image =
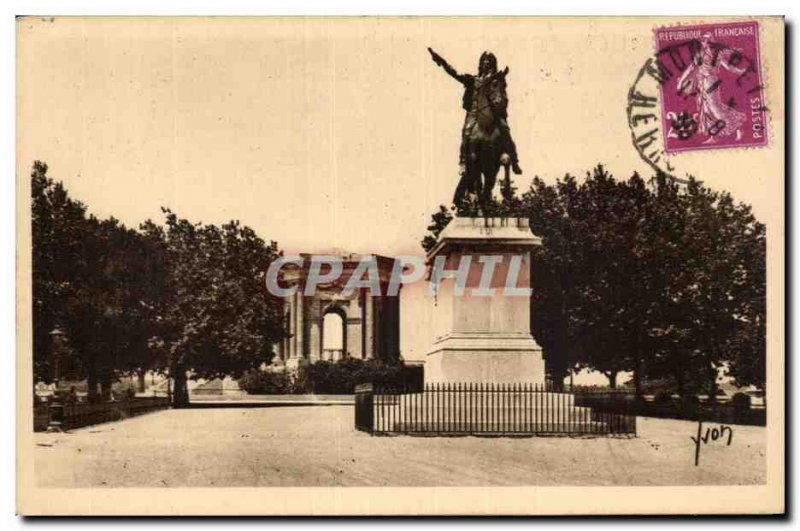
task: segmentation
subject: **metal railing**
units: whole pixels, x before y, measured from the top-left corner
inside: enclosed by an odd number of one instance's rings
[[[373,385],[368,383],[355,386],[355,426],[358,430],[372,432],[374,427],[374,402]]]
[[[743,425],[766,426],[766,408],[754,408],[747,404],[697,402],[689,400],[671,399],[664,401],[640,400],[630,391],[592,391],[576,391],[577,405],[589,407],[595,410],[631,416],[661,418],[669,418],[683,420],[713,422]]]
[[[374,434],[454,435],[460,434],[483,435],[636,435],[636,417],[608,410],[576,405],[576,394],[558,391],[546,385],[515,384],[433,383],[416,390],[368,385],[357,386],[355,391],[356,399],[355,424],[357,429]]]
[[[67,430],[107,422],[114,421],[158,410],[168,408],[170,404],[169,399],[165,397],[138,397],[130,400],[93,404],[85,403],[62,404],[57,402],[53,403],[40,404],[34,408],[34,430],[40,431],[52,425],[55,420],[59,429]]]

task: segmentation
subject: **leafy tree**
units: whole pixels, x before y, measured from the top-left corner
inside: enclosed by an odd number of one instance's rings
[[[729,371],[738,386],[754,386],[764,391],[766,384],[766,241],[764,224],[750,223],[751,230],[745,233],[741,249],[742,271],[742,281],[737,286],[737,299],[740,303],[737,310],[738,325],[736,335],[733,339],[728,363]]]
[[[536,177],[530,188],[523,196],[517,215],[527,217],[535,233],[542,238],[542,245],[531,253],[532,267],[531,332],[542,347],[546,364],[546,370],[554,384],[559,386],[567,372],[580,364],[584,344],[574,312],[584,291],[579,266],[585,262],[580,256],[584,248],[577,239],[586,233],[585,222],[578,199],[579,190],[576,179],[568,175],[551,187]]]
[[[105,398],[109,398],[112,384],[119,375],[144,369],[151,365],[148,338],[152,332],[151,321],[153,304],[158,296],[151,273],[156,265],[151,263],[151,257],[140,234],[121,225],[116,219],[100,220],[90,216],[83,240],[83,254],[85,265],[75,284],[74,296],[70,297],[64,319],[68,326],[70,342],[77,353],[89,384],[89,394],[93,395],[99,382]]]
[[[95,400],[98,382],[109,392],[112,380],[120,373],[136,370],[147,365],[149,356],[147,345],[151,302],[156,295],[153,290],[151,256],[138,232],[123,227],[116,219],[102,220],[88,216],[84,204],[71,199],[62,185],[47,177],[47,165],[36,161],[31,176],[32,206],[34,373],[35,379],[50,382],[55,375],[52,331],[57,327],[65,336],[69,347],[66,358],[62,355],[60,371],[68,376],[88,378],[90,399]]]
[[[764,337],[764,312],[766,280],[763,274],[765,243],[764,227],[755,220],[748,206],[735,203],[729,194],[712,191],[691,178],[681,196],[687,229],[683,241],[688,279],[685,290],[694,324],[685,336],[699,352],[700,368],[693,374],[704,374],[706,379],[697,386],[706,389],[710,397],[715,397],[717,376],[720,369],[731,362],[737,367],[733,370],[744,377],[739,382],[747,381],[745,366],[761,366],[765,370],[765,344],[759,340]],[[757,385],[763,385],[763,380],[759,381],[757,371],[749,374]]]
[[[576,202],[580,204],[583,231],[574,237],[581,248],[580,262],[572,265],[580,271],[578,296],[573,313],[574,325],[585,346],[579,365],[598,370],[607,376],[612,386],[616,386],[616,375],[622,371],[633,370],[636,375],[640,372],[646,352],[644,331],[652,311],[652,301],[642,296],[650,281],[650,271],[640,267],[642,251],[642,227],[647,205],[647,193],[645,184],[637,174],[627,181],[618,181],[599,165],[578,188]]]
[[[426,234],[421,243],[423,248],[426,253],[430,251],[435,245],[439,235],[449,223],[453,217],[449,209],[443,205],[440,204],[439,211],[431,216],[431,223],[427,228],[428,234]]]
[[[157,307],[156,333],[150,345],[156,349],[158,358],[174,381],[174,404],[179,407],[188,403],[187,377],[212,379],[228,375],[236,377],[271,360],[273,342],[280,340],[283,334],[281,324],[282,302],[268,293],[264,285],[265,273],[269,265],[278,255],[276,243],[266,244],[253,230],[234,221],[220,227],[190,222],[165,209],[167,227],[160,227],[150,222],[143,224],[142,229],[150,241],[159,243],[165,266],[164,288]]]
[[[637,396],[642,394],[645,382],[672,380],[681,394],[705,391],[714,397],[719,369],[726,366],[740,385],[765,385],[765,227],[756,221],[747,205],[736,204],[729,194],[713,191],[692,178],[682,187],[664,175],[656,175],[648,183],[636,174],[619,182],[600,165],[580,183],[568,175],[551,186],[536,178],[521,198],[507,197],[500,203],[487,206],[485,215],[528,216],[533,232],[542,237],[542,246],[533,253],[531,331],[543,348],[549,377],[557,384],[572,369],[585,367],[600,371],[615,385],[618,372],[632,370]],[[442,227],[434,222],[427,240],[430,249]],[[468,202],[458,211],[458,215],[482,215]]]
[[[36,381],[51,382],[55,374],[52,332],[57,329],[64,333],[67,302],[74,293],[78,271],[83,267],[83,256],[81,252],[83,236],[86,230],[85,205],[71,199],[61,183],[56,183],[47,176],[48,166],[37,160],[33,165],[31,176],[32,222],[32,304],[34,377]]]

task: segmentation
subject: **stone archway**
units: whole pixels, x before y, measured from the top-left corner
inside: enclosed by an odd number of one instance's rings
[[[313,294],[305,294],[305,284],[308,268],[287,266],[283,272],[283,279],[287,286],[297,286],[298,290],[284,300],[286,315],[285,327],[286,339],[279,344],[278,353],[273,362],[276,366],[284,365],[288,369],[296,369],[300,364],[340,358],[346,356],[366,360],[375,358],[384,360],[395,359],[399,351],[399,297],[385,295],[385,288],[388,284],[395,259],[377,256],[378,267],[382,289],[380,294],[374,294],[368,289],[362,288],[346,296],[342,291],[348,277],[356,268],[362,257],[351,253],[342,253],[343,273],[339,280],[316,288]],[[325,319],[329,313],[335,313],[337,321],[336,327],[342,331],[341,349],[335,348],[325,349]],[[307,262],[312,255],[301,254]]]
[[[348,355],[347,334],[347,315],[345,311],[337,305],[332,305],[325,309],[322,314],[321,324],[322,348],[320,359],[324,361],[337,361]]]

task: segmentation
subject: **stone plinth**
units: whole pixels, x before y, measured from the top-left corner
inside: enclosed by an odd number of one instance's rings
[[[512,383],[544,384],[544,364],[540,348],[530,333],[530,251],[542,241],[530,231],[527,218],[469,218],[455,217],[440,235],[437,244],[427,255],[433,282],[437,275],[437,265],[446,272],[436,287],[434,319],[435,340],[426,357],[425,377],[426,383],[441,382]],[[469,264],[461,260],[469,256]]]

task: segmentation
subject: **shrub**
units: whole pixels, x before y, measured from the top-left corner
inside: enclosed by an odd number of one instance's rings
[[[685,395],[680,397],[679,408],[679,418],[694,419],[699,414],[700,408],[700,401],[697,395]]]
[[[400,363],[389,364],[374,360],[363,360],[352,358],[345,358],[335,363],[322,361],[308,366],[309,378],[313,392],[319,394],[352,394],[356,385],[364,383],[372,383],[378,386],[387,386],[400,388],[417,389],[422,387],[422,367],[410,367]]]
[[[373,360],[363,360],[351,358],[345,358],[337,362],[321,361],[301,367],[296,373],[280,372],[269,372],[258,370],[247,371],[238,381],[240,388],[249,394],[293,394],[304,393],[327,394],[352,394],[356,385],[363,383],[371,383],[381,386],[389,386],[401,388],[419,389],[422,385],[423,376],[421,367],[409,367],[400,363],[388,364]]]
[[[698,396],[694,395],[685,395],[681,397],[681,403],[686,406],[695,407],[699,406],[700,402]]]
[[[290,394],[294,392],[293,376],[285,372],[268,372],[257,369],[253,369],[244,373],[238,380],[239,387],[249,394]]]
[[[136,389],[132,386],[123,386],[125,387],[112,388],[112,396],[115,401],[122,401],[133,400],[136,395]]]
[[[738,392],[732,396],[732,404],[734,408],[741,409],[750,409],[752,403],[752,399],[749,394]]]
[[[296,373],[294,373],[290,379],[291,384],[289,393],[311,393],[313,390],[310,379],[309,366],[307,365],[302,365]]]
[[[659,391],[654,398],[654,402],[660,404],[668,404],[672,403],[672,393],[669,391]]]
[[[54,393],[53,398],[57,398],[61,404],[69,405],[74,404],[78,402],[78,396],[75,390],[75,386],[73,386],[69,389],[57,389]]]
[[[653,379],[642,382],[642,393],[645,395],[651,395],[655,396],[661,393],[672,393],[676,390],[676,386],[671,378],[664,378],[660,379]],[[632,384],[632,381],[627,383]]]

